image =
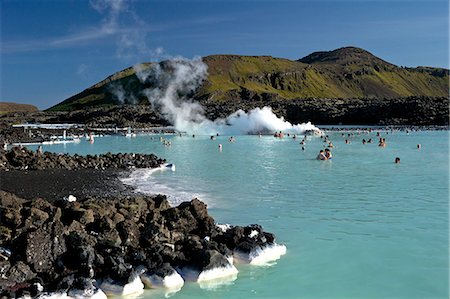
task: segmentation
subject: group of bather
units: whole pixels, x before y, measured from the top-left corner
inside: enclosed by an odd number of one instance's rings
[[[320,151],[316,158],[318,160],[331,160],[333,156],[331,150],[334,146],[330,139],[328,135],[323,135],[319,137],[321,137],[326,145],[324,145],[325,149]],[[377,132],[377,137],[379,137],[379,141],[378,146],[381,147],[387,147],[386,139],[381,137],[380,132]],[[345,144],[350,144],[350,140],[345,137],[354,137],[355,133],[354,132],[346,134],[342,133],[342,137],[344,137]],[[273,136],[276,138],[284,138],[285,134],[281,131],[276,131]],[[300,141],[301,149],[305,151],[306,138],[306,134],[303,139]],[[373,143],[371,138],[367,140],[362,138],[362,144]],[[291,137],[291,135],[294,140],[298,139],[296,134],[292,134],[286,133],[287,137]],[[231,136],[228,141],[232,143],[236,141],[235,137]],[[210,140],[215,140],[219,134],[214,135],[210,136]],[[400,158],[396,156],[395,163],[400,163]],[[222,144],[219,144],[219,151],[222,151]],[[420,149],[421,145],[419,143],[416,148]],[[368,133],[372,132],[371,128],[370,130],[365,132]],[[262,135],[260,132],[259,136],[261,139]],[[195,134],[191,136],[195,139]],[[358,136],[362,133],[358,132]]]
[[[318,156],[315,158],[318,160],[331,160],[332,158],[332,154],[330,149],[328,148],[324,149],[326,150],[320,150]]]

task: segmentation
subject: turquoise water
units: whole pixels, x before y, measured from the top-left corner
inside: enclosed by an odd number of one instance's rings
[[[328,133],[335,146],[333,150],[334,158],[330,161],[316,161],[315,157],[324,144],[320,138],[310,137],[303,152],[298,141],[287,138],[281,140],[268,136],[238,136],[236,143],[229,143],[225,136],[212,141],[207,137],[190,137],[164,136],[172,141],[172,147],[164,147],[156,137],[142,136],[135,138],[113,137],[96,138],[94,145],[87,143],[45,146],[43,150],[87,154],[96,154],[108,151],[154,153],[176,164],[176,171],[157,172],[140,184],[140,188],[171,192],[173,202],[196,195],[208,204],[210,213],[219,223],[244,224],[259,223],[267,230],[276,234],[278,243],[286,244],[288,251],[275,265],[262,267],[239,264],[239,275],[236,281],[213,290],[205,290],[195,283],[188,284],[172,298],[417,298],[449,298],[449,252],[448,248],[449,234],[448,208],[449,192],[449,168],[448,131],[406,132],[382,133],[388,144],[386,148],[378,148],[377,143],[362,145],[361,138],[378,140],[374,133],[351,137],[351,144],[345,144],[341,133]],[[165,295],[159,291],[148,291],[141,298],[161,298]],[[400,164],[393,164],[396,155],[402,159]],[[223,143],[223,152],[218,151],[218,143]],[[419,151],[415,146],[419,143],[423,145]]]

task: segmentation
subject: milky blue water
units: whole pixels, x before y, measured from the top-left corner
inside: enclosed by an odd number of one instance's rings
[[[196,283],[187,284],[172,298],[437,298],[449,298],[449,252],[448,248],[449,234],[448,206],[449,200],[449,168],[448,131],[399,133],[381,134],[387,141],[387,148],[378,148],[377,143],[362,145],[361,138],[378,140],[375,134],[350,136],[351,144],[345,144],[341,133],[328,133],[335,146],[332,161],[316,161],[315,157],[324,144],[320,138],[310,137],[303,152],[298,142],[286,137],[282,140],[267,136],[238,136],[235,143],[228,142],[228,137],[219,137],[212,142],[208,136],[186,137],[164,136],[172,141],[172,147],[165,147],[156,137],[142,136],[135,138],[113,137],[96,138],[94,145],[84,141],[78,144],[44,146],[44,150],[85,154],[98,154],[108,151],[154,153],[176,164],[176,171],[156,172],[139,186],[144,190],[163,191],[171,193],[173,202],[196,195],[208,204],[210,213],[218,222],[243,225],[257,223],[277,235],[277,241],[287,246],[287,253],[275,265],[264,267],[240,265],[238,279],[230,284],[211,290],[204,290]],[[164,298],[164,293],[159,291],[145,291],[144,298]],[[392,163],[397,156],[401,158],[401,164]],[[223,143],[223,152],[218,151],[218,143]],[[423,146],[419,151],[415,146],[419,143]]]

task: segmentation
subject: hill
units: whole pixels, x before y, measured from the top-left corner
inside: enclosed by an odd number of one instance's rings
[[[38,108],[35,106],[28,104],[24,104],[9,102],[0,102],[0,114],[8,113],[13,112],[37,112]]]
[[[213,119],[226,116],[238,109],[249,110],[253,108],[269,105],[279,115],[293,122],[310,120],[316,123],[381,124],[448,124],[449,80],[449,69],[426,67],[409,68],[396,66],[377,57],[365,50],[353,47],[346,47],[331,51],[315,52],[298,60],[292,60],[267,56],[218,55],[207,56],[202,59],[208,68],[208,75],[196,89],[185,94],[203,105],[208,118]],[[117,72],[102,81],[50,108],[49,111],[86,111],[99,108],[106,109],[118,105],[150,105],[143,89],[160,87],[173,71],[173,65],[167,61],[157,63],[145,63]],[[142,84],[138,77],[143,74],[151,75]],[[155,111],[157,118],[161,116]]]
[[[287,100],[307,98],[336,99],[341,98],[397,98],[413,96],[447,97],[449,88],[449,70],[440,68],[423,67],[411,68],[398,67],[381,59],[362,49],[353,47],[347,47],[325,52],[315,52],[296,61],[268,56],[213,55],[202,58],[208,67],[208,77],[192,97],[203,103],[217,103],[247,101]],[[144,104],[148,101],[141,92],[144,87],[137,78],[135,68],[131,67],[112,75],[104,80],[48,109],[54,111],[59,110],[68,111],[82,109],[89,107],[108,106],[122,103],[129,104]],[[150,67],[153,63],[140,64],[141,70]]]

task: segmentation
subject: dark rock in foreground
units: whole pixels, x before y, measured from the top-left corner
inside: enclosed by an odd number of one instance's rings
[[[232,259],[259,264],[266,249],[270,252],[270,259],[275,259],[285,252],[285,247],[276,245],[272,234],[265,232],[257,224],[246,227],[218,226],[209,215],[205,204],[197,199],[172,208],[164,195],[153,196],[131,193],[104,192],[105,189],[118,189],[121,185],[105,176],[105,172],[139,167],[152,168],[160,166],[164,161],[153,155],[133,154],[108,154],[84,157],[33,152],[24,148],[15,148],[0,152],[0,176],[1,180],[0,191],[0,297],[13,298],[27,296],[37,296],[42,292],[55,292],[74,297],[90,297],[97,295],[104,298],[105,294],[124,295],[143,290],[144,286],[151,287],[181,288],[185,280],[203,282],[220,277],[238,275]],[[89,193],[76,193],[76,198],[69,194],[84,189],[94,191]],[[281,248],[280,252],[274,254],[274,249]],[[23,194],[27,200],[16,195]]]
[[[274,245],[274,236],[266,232],[259,226],[220,228],[208,214],[206,205],[197,199],[183,203],[176,207],[170,207],[166,197],[161,195],[152,197],[138,194],[119,198],[87,198],[81,201],[70,202],[62,200],[51,203],[43,199],[25,200],[5,191],[0,191],[0,247],[11,252],[10,256],[4,256],[0,261],[0,287],[2,296],[13,297],[28,295],[35,296],[43,290],[47,292],[63,292],[69,294],[94,294],[100,288],[106,292],[123,294],[127,292],[126,288],[117,287],[140,281],[139,276],[146,277],[146,282],[157,286],[157,281],[164,282],[164,277],[181,273],[184,279],[189,279],[183,273],[193,270],[197,273],[196,279],[205,279],[207,271],[219,268],[235,269],[230,259],[234,254],[245,255]]]

